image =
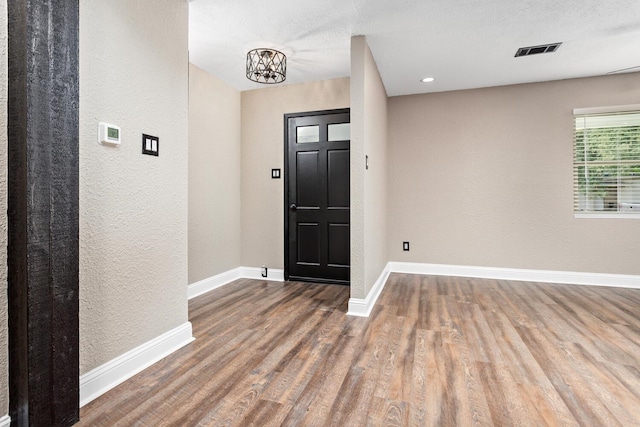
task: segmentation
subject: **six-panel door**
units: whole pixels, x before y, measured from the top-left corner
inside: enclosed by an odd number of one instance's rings
[[[349,221],[350,193],[349,186],[350,136],[349,113],[347,109],[333,112],[313,113],[309,115],[290,115],[286,117],[287,128],[286,219],[287,255],[286,271],[290,280],[299,280],[349,284],[350,232]]]

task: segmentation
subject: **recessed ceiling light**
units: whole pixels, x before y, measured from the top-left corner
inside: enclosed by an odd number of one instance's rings
[[[422,79],[421,78],[421,82],[426,83],[432,82],[436,79],[433,77],[426,77]]]

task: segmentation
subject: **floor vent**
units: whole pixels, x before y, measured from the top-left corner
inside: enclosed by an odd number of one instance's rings
[[[533,46],[520,48],[516,51],[515,57],[527,56],[532,55],[544,53],[548,53],[555,52],[563,42],[558,42],[560,43],[555,43],[544,45]]]

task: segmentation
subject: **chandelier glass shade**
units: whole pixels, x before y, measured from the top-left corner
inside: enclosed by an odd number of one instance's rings
[[[272,49],[259,48],[251,50],[247,53],[246,64],[246,77],[255,82],[266,84],[275,84],[283,82],[286,78],[286,56],[282,52]]]

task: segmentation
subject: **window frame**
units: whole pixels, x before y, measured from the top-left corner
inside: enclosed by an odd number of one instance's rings
[[[576,186],[575,180],[576,132],[575,124],[578,117],[586,115],[609,114],[632,112],[640,112],[640,104],[631,104],[627,105],[622,105],[598,107],[577,108],[573,109],[572,122],[573,129],[572,148],[572,179],[573,183],[572,188],[572,202],[574,218],[586,219],[640,219],[640,212],[608,211],[587,211],[583,212],[575,210]]]

